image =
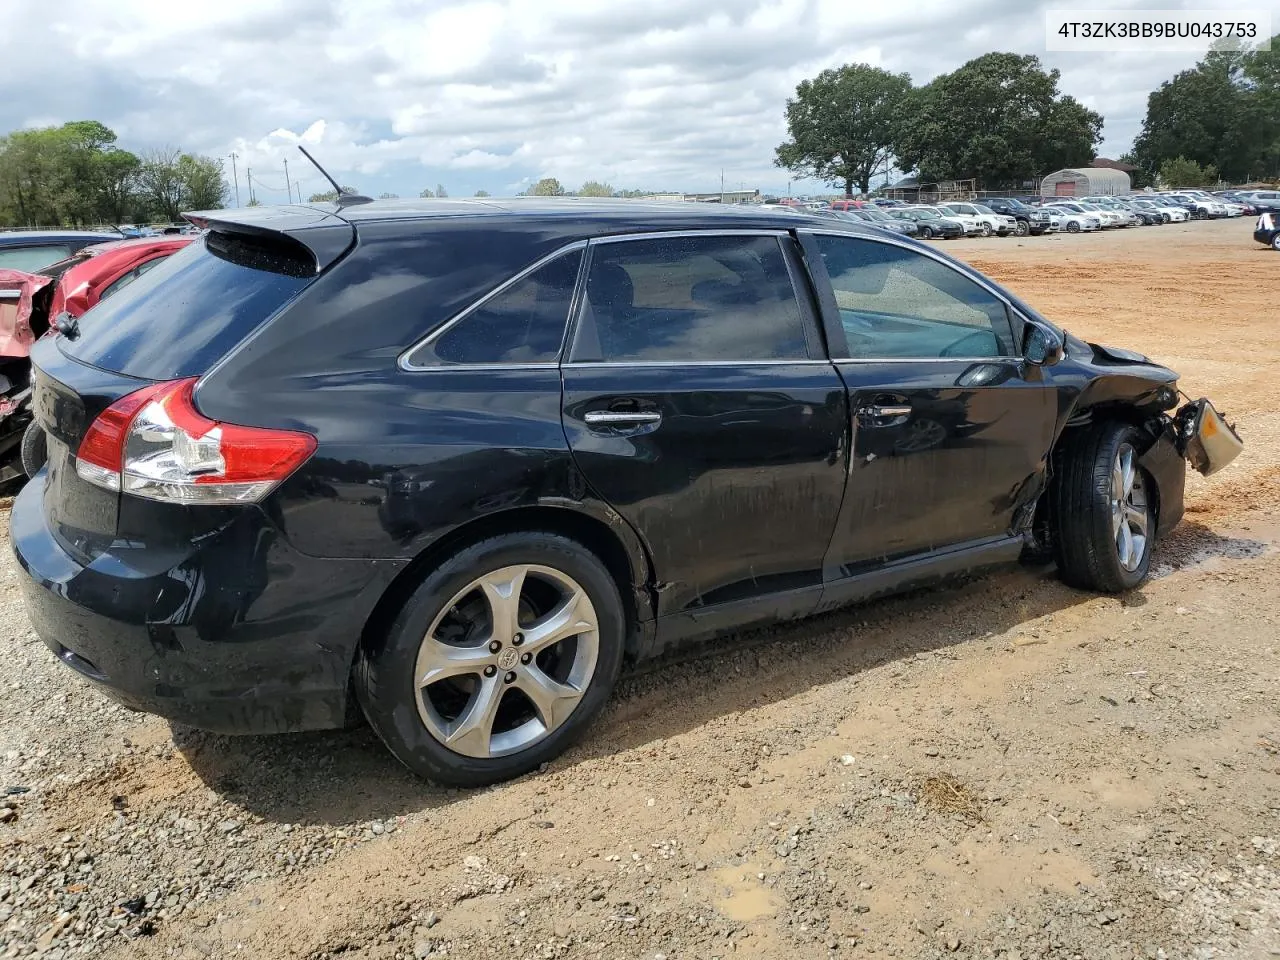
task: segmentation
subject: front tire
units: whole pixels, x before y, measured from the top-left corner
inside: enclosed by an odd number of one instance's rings
[[[1067,232],[1072,233],[1078,233],[1082,230],[1078,221],[1069,221],[1067,224]]]
[[[920,238],[925,239],[932,239],[934,235],[933,229],[929,226],[925,225],[920,228],[919,233]]]
[[[397,758],[416,774],[449,786],[478,787],[520,776],[555,758],[573,742],[600,711],[613,690],[623,658],[626,620],[616,584],[598,557],[574,540],[547,532],[524,532],[493,537],[460,551],[434,569],[409,598],[385,636],[361,651],[356,670],[356,696],[373,729]]]
[[[981,224],[981,235],[985,238],[989,238],[992,234],[993,230],[990,224],[985,222]]]
[[[1030,228],[1028,223],[1022,220],[1018,220],[1013,231],[1017,237],[1026,237],[1030,232]]]
[[[1280,232],[1279,232],[1272,236],[1271,245],[1273,250],[1280,251]]]
[[[1069,434],[1058,458],[1058,476],[1053,503],[1056,560],[1062,580],[1071,586],[1108,593],[1122,592],[1139,586],[1148,576],[1157,521],[1154,486],[1138,462],[1145,435],[1137,428],[1120,422],[1107,422]]]

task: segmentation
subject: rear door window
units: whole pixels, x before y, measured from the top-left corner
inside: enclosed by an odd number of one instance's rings
[[[262,239],[213,231],[141,275],[85,313],[79,322],[80,335],[74,340],[60,338],[59,344],[69,356],[88,364],[141,379],[162,380],[201,375],[303,289],[315,277],[315,260],[285,237]]]
[[[593,249],[582,322],[573,357],[574,361],[637,362],[690,362],[804,359],[808,357],[804,322],[778,238],[772,235],[752,236],[672,236],[665,238],[602,243]]]

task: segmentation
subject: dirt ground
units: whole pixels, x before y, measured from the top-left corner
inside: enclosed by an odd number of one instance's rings
[[[0,570],[0,957],[191,958],[720,958],[901,957],[1259,958],[1280,956],[1280,412],[1280,328],[1274,314],[1280,257],[1251,242],[1249,219],[1082,236],[955,241],[944,244],[1080,335],[1142,350],[1178,370],[1187,393],[1210,396],[1237,422],[1249,448],[1230,469],[1209,480],[1190,475],[1186,521],[1158,550],[1152,582],[1126,597],[1098,597],[1062,587],[1049,572],[1017,571],[863,607],[782,630],[721,641],[712,650],[633,675],[582,744],[539,774],[481,792],[445,791],[412,780],[365,730],[298,737],[232,739],[205,735],[117,709],[56,662],[28,630],[7,548]]]

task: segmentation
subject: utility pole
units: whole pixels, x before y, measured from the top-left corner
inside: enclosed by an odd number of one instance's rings
[[[286,190],[288,202],[292,204],[293,195],[291,183],[289,178],[287,157],[283,160],[286,183]]]
[[[250,204],[253,204],[255,199],[254,195],[251,171],[250,167],[246,167],[247,175],[247,179]]]
[[[233,166],[233,181],[235,189],[235,197],[236,207],[240,207],[240,199],[238,187],[238,175],[236,165],[237,155],[234,151],[229,155]]]
[[[724,170],[722,167],[720,174],[720,184],[721,204],[725,202],[724,192],[725,194],[725,179]]]

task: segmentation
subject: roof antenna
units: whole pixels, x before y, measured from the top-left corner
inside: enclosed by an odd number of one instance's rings
[[[332,185],[336,192],[336,203],[341,207],[348,205],[372,202],[372,198],[357,193],[344,190],[339,184],[302,145],[298,143],[298,148],[302,153]]]

